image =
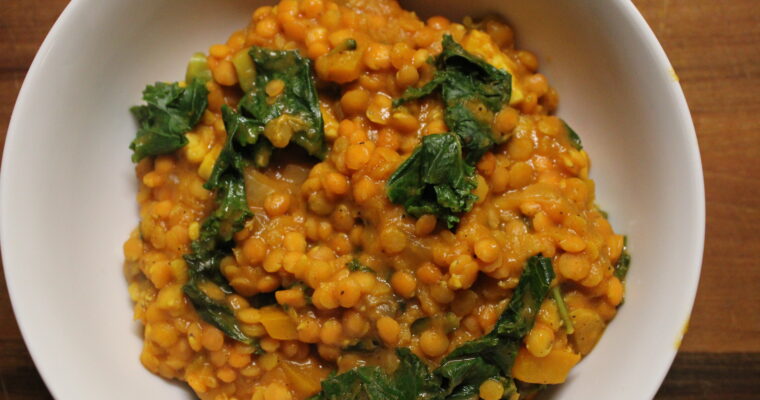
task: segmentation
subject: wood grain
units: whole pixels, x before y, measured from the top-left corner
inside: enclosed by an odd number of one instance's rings
[[[3,0],[0,4],[0,56],[0,100],[0,147],[4,148],[7,126],[14,104],[27,70],[39,46],[55,20],[68,2],[68,0]],[[0,159],[3,154],[0,149]]]
[[[707,204],[707,232],[702,275],[689,332],[682,343],[682,351],[735,352],[760,352],[760,235],[760,110],[760,5],[757,1],[667,0],[636,0],[636,4],[659,38],[680,78],[694,121],[700,146],[705,177]]]
[[[760,396],[760,384],[757,379],[760,375],[760,356],[756,353],[679,353],[655,400],[757,400]]]
[[[681,351],[656,398],[660,400],[760,399],[760,264],[756,255],[760,253],[760,136],[760,8],[757,0],[633,0],[660,40],[681,80],[694,120],[702,156],[707,194],[707,232],[702,277],[689,332],[684,339]],[[6,129],[15,100],[27,70],[42,40],[69,0],[1,0],[0,10],[0,146],[4,145]],[[52,398],[42,382],[30,358],[15,322],[8,297],[4,277],[0,273],[0,397],[4,400],[35,400]]]

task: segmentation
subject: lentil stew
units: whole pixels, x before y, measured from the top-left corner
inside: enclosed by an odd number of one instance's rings
[[[392,0],[285,0],[253,10],[248,26],[191,58],[184,81],[147,85],[143,105],[131,109],[140,126],[132,146],[139,185],[140,223],[124,244],[125,270],[136,319],[144,325],[143,366],[164,378],[184,380],[202,400],[389,399],[531,399],[547,385],[564,383],[570,370],[592,350],[623,301],[625,274],[631,264],[624,236],[616,233],[594,200],[594,182],[589,177],[590,161],[577,133],[554,114],[560,97],[542,73],[535,54],[515,48],[513,30],[497,17],[455,23],[437,15],[424,21]]]

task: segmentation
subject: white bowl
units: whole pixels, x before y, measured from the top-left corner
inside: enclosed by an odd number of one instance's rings
[[[18,322],[35,363],[53,395],[59,399],[180,399],[192,397],[183,385],[169,383],[145,371],[138,359],[142,343],[122,273],[122,243],[137,223],[136,186],[128,145],[136,130],[127,108],[140,101],[140,92],[147,82],[181,80],[189,55],[224,40],[231,32],[244,26],[257,2],[190,0],[139,0],[121,1],[73,0],[53,27],[34,61],[19,96],[9,129],[2,168],[0,230],[6,278]],[[626,302],[592,354],[572,372],[569,381],[545,397],[555,399],[649,399],[654,396],[674,357],[688,321],[699,277],[704,235],[704,192],[700,159],[694,130],[683,94],[663,50],[639,13],[628,0],[449,1],[441,2],[407,1],[406,6],[425,16],[439,13],[454,18],[494,11],[506,16],[517,32],[519,46],[538,53],[543,71],[562,96],[560,114],[578,130],[592,159],[599,203],[607,210],[617,231],[628,234],[634,261],[627,282]]]

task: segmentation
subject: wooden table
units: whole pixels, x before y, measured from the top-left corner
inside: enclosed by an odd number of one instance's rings
[[[718,399],[760,399],[760,228],[760,1],[754,0],[634,0],[662,43],[680,79],[692,112],[702,154],[707,194],[707,234],[702,277],[689,331],[684,340],[679,354],[656,399]],[[0,9],[0,147],[4,144],[8,121],[19,89],[34,55],[47,32],[68,1],[64,0],[1,0]],[[0,394],[3,400],[51,399],[32,362],[17,327],[10,305],[3,275],[0,273]]]

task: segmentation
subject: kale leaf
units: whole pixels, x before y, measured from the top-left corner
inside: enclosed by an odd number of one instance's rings
[[[434,399],[441,398],[442,394],[440,383],[424,362],[407,348],[400,348],[396,350],[399,360],[399,365],[394,374],[394,380],[400,389],[404,399]]]
[[[459,222],[458,214],[470,211],[477,197],[470,192],[477,186],[474,179],[474,166],[483,155],[496,144],[504,140],[491,127],[494,113],[498,112],[509,103],[511,92],[511,75],[507,72],[494,67],[483,60],[469,53],[449,35],[445,35],[442,42],[443,51],[434,61],[437,69],[431,81],[419,88],[409,88],[402,97],[394,101],[395,106],[430,95],[440,90],[444,103],[445,120],[452,133],[425,136],[421,146],[396,170],[387,183],[387,194],[392,203],[404,205],[407,212],[416,217],[426,214],[434,214],[452,230]]]
[[[160,82],[147,86],[143,92],[143,100],[148,104],[134,107],[129,109],[138,121],[139,127],[135,138],[129,146],[133,151],[132,162],[137,162],[148,156],[155,156],[172,152],[186,145],[188,141],[184,134],[196,125],[206,108],[208,91],[201,79],[195,79],[183,88],[176,82],[171,84]]]
[[[359,271],[360,272],[365,272],[376,273],[376,271],[375,271],[369,267],[361,263],[358,259],[354,258],[346,264],[346,268],[347,267],[349,271],[355,272]]]
[[[317,395],[310,399],[314,400],[402,400],[401,393],[388,375],[383,370],[378,367],[370,367],[365,366],[352,369],[342,374],[332,376],[322,381],[322,391]]]
[[[255,85],[239,102],[239,112],[246,120],[250,135],[264,134],[274,147],[284,147],[292,141],[307,151],[311,155],[323,159],[327,151],[324,139],[324,127],[311,68],[311,61],[301,56],[297,50],[276,51],[254,46],[250,49],[249,54],[255,66],[256,72]],[[266,92],[267,84],[275,80],[279,80],[285,83],[281,93],[272,98]]]
[[[477,198],[471,191],[477,186],[474,177],[474,168],[462,159],[462,150],[458,137],[450,132],[425,136],[420,146],[398,168],[389,179],[386,185],[388,197],[394,203],[403,205],[408,213],[416,217],[426,214],[434,214],[451,229],[459,222],[458,214],[470,210]]]
[[[491,332],[477,340],[463,344],[443,359],[440,366],[431,372],[423,361],[406,348],[396,349],[400,364],[391,376],[378,367],[357,367],[341,374],[332,376],[322,382],[322,390],[310,400],[366,400],[384,399],[397,400],[461,400],[477,398],[480,385],[487,379],[495,379],[503,383],[506,398],[518,392],[516,384],[511,375],[511,368],[523,339],[533,326],[537,314],[544,299],[547,295],[554,275],[550,259],[537,255],[529,259],[510,302]]]
[[[234,316],[234,312],[226,305],[214,300],[201,289],[204,283],[212,283],[228,294],[233,292],[220,270],[220,262],[234,247],[233,235],[243,227],[246,221],[252,214],[247,204],[243,172],[246,162],[238,150],[240,142],[247,143],[250,139],[246,125],[231,108],[223,106],[223,118],[227,131],[227,138],[224,146],[217,159],[211,174],[204,186],[208,189],[215,191],[217,208],[203,223],[199,238],[191,243],[191,253],[184,256],[188,265],[189,279],[182,289],[203,320],[213,325],[230,337],[244,343],[253,344],[254,340],[242,331]]]
[[[627,249],[627,235],[624,238],[624,246],[621,254],[614,268],[613,274],[621,281],[625,279],[630,268],[631,257]]]
[[[213,299],[204,292],[199,286],[199,280],[195,279],[191,279],[183,288],[184,292],[191,301],[199,315],[203,320],[219,329],[228,336],[243,343],[251,345],[255,345],[255,340],[244,333],[241,329],[231,308]]]
[[[567,133],[568,138],[570,141],[572,146],[577,150],[582,150],[583,148],[582,142],[580,137],[569,125],[566,121],[562,120],[563,125]]]
[[[440,89],[445,107],[445,121],[451,131],[457,134],[461,140],[467,162],[474,165],[487,151],[502,140],[501,136],[494,132],[491,127],[493,116],[509,103],[511,95],[511,76],[507,71],[496,68],[477,56],[470,54],[449,35],[445,35],[442,42],[443,50],[435,60],[436,72],[432,80],[420,88],[409,88],[402,97],[393,101],[396,106],[412,100],[427,96]]]
[[[447,394],[445,398],[448,400],[477,398],[480,386],[485,380],[499,376],[499,369],[495,366],[489,363],[481,357],[472,357],[442,364],[435,372],[436,376],[441,378],[444,383],[443,388]]]
[[[378,366],[365,366],[354,368],[342,374],[330,376],[322,382],[322,391],[309,400],[405,400],[428,399],[440,399],[440,390],[435,379],[424,362],[407,348],[398,348],[396,352],[399,359],[399,365],[395,372],[390,376]]]

